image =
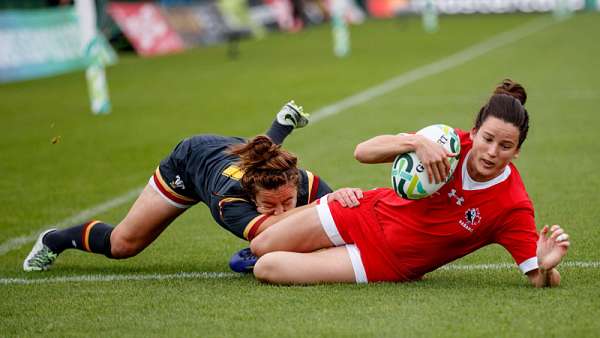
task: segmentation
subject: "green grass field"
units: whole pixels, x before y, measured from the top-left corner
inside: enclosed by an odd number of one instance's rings
[[[84,73],[0,86],[0,245],[11,248],[0,252],[0,336],[192,336],[213,337],[452,336],[456,337],[515,336],[597,337],[600,333],[600,233],[598,229],[600,177],[597,170],[600,158],[597,145],[600,123],[600,47],[596,36],[600,28],[600,13],[586,13],[561,22],[553,22],[551,16],[520,15],[443,17],[439,34],[424,34],[417,18],[369,22],[352,28],[352,56],[341,60],[332,56],[329,27],[322,26],[297,34],[275,34],[262,41],[242,42],[239,60],[227,60],[225,46],[193,50],[179,55],[146,59],[122,54],[119,64],[107,70],[114,112],[106,117],[90,115]],[[21,264],[33,242],[10,247],[11,240],[27,236],[144,185],[159,162],[182,137],[202,133],[250,136],[263,132],[280,106],[292,97],[310,113],[383,82],[486,41],[495,35],[539,20],[550,23],[547,27],[459,64],[421,78],[299,130],[286,141],[286,146],[301,157],[301,165],[320,175],[333,187],[355,186],[366,188],[389,185],[389,165],[359,165],[351,155],[356,143],[377,134],[416,130],[428,124],[443,123],[468,130],[476,113],[497,82],[508,76],[523,83],[530,94],[527,106],[532,118],[530,134],[517,163],[535,206],[538,225],[560,223],[571,235],[572,247],[561,270],[563,281],[560,289],[532,289],[516,267],[482,268],[480,264],[513,263],[509,255],[499,246],[490,246],[453,264],[454,268],[435,271],[419,282],[405,284],[337,285],[286,287],[262,285],[251,276],[230,275],[227,262],[233,252],[248,245],[215,225],[204,205],[194,207],[176,220],[154,244],[133,259],[115,261],[70,250],[61,255],[51,270],[43,273],[22,273]],[[115,225],[128,210],[129,202],[92,216]]]

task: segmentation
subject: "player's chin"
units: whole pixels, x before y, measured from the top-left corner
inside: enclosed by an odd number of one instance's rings
[[[481,176],[489,178],[491,178],[495,177],[499,175],[503,169],[503,168],[497,165],[492,166],[488,165],[484,165],[483,163],[479,162],[477,168],[477,170]]]

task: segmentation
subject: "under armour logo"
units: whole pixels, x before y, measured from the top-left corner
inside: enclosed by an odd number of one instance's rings
[[[176,181],[172,181],[170,184],[173,189],[182,188],[180,189],[185,189],[185,187],[184,183],[181,179],[179,175],[176,175],[175,180]]]
[[[462,206],[463,202],[464,202],[464,198],[463,197],[459,197],[456,193],[456,189],[452,189],[450,193],[448,193],[448,197],[451,198],[456,198],[456,204],[460,206]]]

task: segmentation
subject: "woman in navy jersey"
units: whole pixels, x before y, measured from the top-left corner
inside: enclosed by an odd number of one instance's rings
[[[397,196],[392,189],[382,188],[355,194],[350,202],[328,201],[322,198],[318,205],[301,211],[266,230],[251,242],[251,250],[260,257],[254,268],[254,274],[260,280],[273,283],[365,282],[374,281],[403,281],[418,280],[425,274],[489,244],[496,243],[507,249],[520,269],[535,287],[554,286],[560,284],[560,275],[555,268],[567,252],[570,243],[568,235],[557,225],[545,226],[537,234],[533,208],[518,171],[511,161],[517,157],[529,130],[529,116],[524,106],[527,97],[524,87],[510,80],[504,80],[494,91],[487,103],[480,110],[470,131],[456,130],[461,139],[461,151],[459,163],[450,180],[437,193],[420,200],[406,200]],[[358,145],[354,156],[362,163],[390,163],[399,154],[414,151],[427,169],[430,179],[436,182],[444,181],[449,173],[448,154],[442,146],[416,134],[377,136]]]
[[[295,207],[306,205],[331,192],[327,184],[307,170],[297,168],[297,158],[279,146],[293,129],[305,126],[308,122],[307,115],[292,101],[284,106],[273,123],[266,136],[258,136],[250,140],[236,137],[227,137],[216,135],[201,135],[188,138],[179,143],[170,155],[161,161],[154,174],[124,219],[116,227],[96,220],[64,229],[49,229],[41,234],[23,264],[24,271],[40,271],[48,269],[60,253],[71,248],[102,254],[110,258],[128,258],[136,255],[156,239],[166,227],[189,207],[201,202],[208,206],[215,221],[228,231],[241,238],[250,240],[272,224],[293,212]]]

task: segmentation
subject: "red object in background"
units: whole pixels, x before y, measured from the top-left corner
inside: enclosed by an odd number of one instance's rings
[[[157,6],[150,3],[127,3],[111,2],[108,6],[108,12],[132,44],[138,54],[145,56],[149,56],[179,52],[184,49],[184,44],[182,40],[175,31],[168,23]]]
[[[299,30],[303,27],[297,27],[298,23],[295,20],[292,14],[292,4],[290,0],[263,0],[263,3],[270,7],[275,15],[279,28],[283,31],[290,31],[294,32]]]
[[[406,0],[367,0],[367,8],[369,12],[373,17],[380,18],[390,18],[395,16],[399,12],[408,10],[410,6],[410,2]]]

